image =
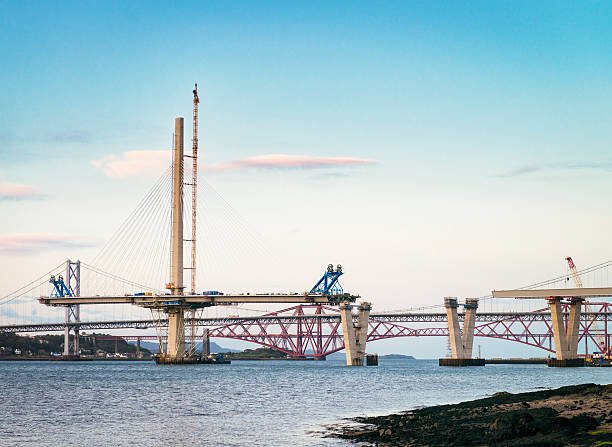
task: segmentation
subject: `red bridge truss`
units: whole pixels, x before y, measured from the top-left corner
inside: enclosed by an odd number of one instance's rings
[[[344,342],[341,332],[341,323],[338,309],[324,305],[308,304],[299,305],[257,317],[222,317],[198,318],[194,320],[194,325],[209,327],[209,337],[227,338],[250,342],[278,350],[297,358],[322,357],[344,349]],[[554,353],[554,346],[550,311],[546,308],[531,312],[480,312],[476,314],[475,336],[493,338],[521,343]],[[446,313],[386,313],[370,315],[368,335],[368,342],[399,337],[448,337]],[[612,303],[589,303],[588,311],[581,314],[579,337],[585,354],[595,351],[612,354],[611,344],[612,331],[607,328],[612,321]],[[128,320],[68,323],[79,326],[82,330],[118,329],[135,328],[143,329],[156,327],[167,322],[150,320]],[[40,323],[0,326],[0,331],[32,333],[63,330],[66,323]],[[157,336],[97,336],[101,338],[122,338],[128,340],[157,340]],[[438,327],[422,327],[435,322]],[[418,327],[407,327],[406,323],[414,324]],[[563,310],[566,316],[569,309],[565,306]],[[463,320],[464,314],[459,314],[459,319]]]
[[[340,331],[341,324],[337,309],[322,305],[299,305],[266,315],[261,318],[252,318],[210,329],[209,336],[247,341],[278,350],[295,357],[323,357],[344,348],[342,335]],[[475,327],[475,336],[500,339],[521,343],[554,353],[552,326],[548,309],[528,313],[486,314],[478,314],[477,320],[486,322]],[[401,337],[415,337],[448,336],[448,327],[413,328],[397,324],[397,322],[420,322],[445,321],[445,314],[384,314],[370,316],[368,342],[385,339]],[[585,352],[589,352],[589,343],[592,350],[610,353],[610,337],[612,333],[608,333],[608,321],[612,319],[610,303],[590,303],[591,312],[582,314],[580,326],[580,341],[584,344]],[[595,321],[604,323],[602,329],[596,329]],[[566,306],[563,312],[569,311]]]

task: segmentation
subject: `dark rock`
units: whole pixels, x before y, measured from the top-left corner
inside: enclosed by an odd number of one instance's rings
[[[581,414],[571,417],[563,417],[553,408],[546,406],[546,400],[552,398],[551,404],[559,408],[559,397],[573,402],[584,401],[588,393],[591,401],[595,398],[605,410],[605,414],[612,413],[612,402],[603,398],[603,394],[612,394],[612,387],[588,384],[522,394],[498,393],[488,398],[452,405],[445,405],[414,410],[407,414],[355,419],[359,422],[373,425],[377,429],[347,432],[337,435],[343,438],[376,445],[413,446],[437,446],[442,447],[463,446],[514,447],[539,446],[584,446],[601,445],[612,440],[612,430],[601,429],[604,415],[600,419],[587,414]],[[528,402],[539,402],[536,408]]]

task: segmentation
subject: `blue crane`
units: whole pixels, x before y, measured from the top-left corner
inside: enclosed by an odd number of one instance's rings
[[[53,297],[72,297],[73,295],[69,288],[65,284],[62,276],[58,275],[57,279],[53,276],[51,276],[49,282],[55,287],[50,296]]]
[[[333,264],[329,264],[326,271],[319,281],[315,285],[310,291],[309,293],[320,293],[327,296],[330,295],[343,295],[343,289],[338,280],[341,275],[343,274],[342,270],[342,266],[338,264],[335,270]]]

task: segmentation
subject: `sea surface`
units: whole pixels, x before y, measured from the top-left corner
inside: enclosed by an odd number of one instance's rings
[[[430,405],[457,402],[484,397],[500,391],[521,392],[581,383],[612,383],[612,368],[549,368],[544,365],[491,365],[467,368],[442,368],[434,360],[381,360],[378,367],[347,368],[340,360],[314,361],[235,361],[230,365],[158,366],[151,362],[0,362],[0,446],[350,446],[346,441],[325,437],[325,426],[354,416],[386,414]]]

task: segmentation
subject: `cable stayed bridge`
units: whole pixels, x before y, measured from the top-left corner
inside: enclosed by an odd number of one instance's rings
[[[206,234],[227,234],[219,226],[245,231],[245,227],[218,193],[197,175],[197,93],[194,89],[194,133],[192,154],[184,154],[182,117],[175,120],[173,163],[91,262],[73,261],[62,263],[0,300],[0,331],[20,333],[64,331],[64,355],[78,355],[80,331],[106,329],[154,329],[162,349],[158,361],[164,363],[197,361],[195,354],[196,341],[213,337],[241,340],[276,349],[297,358],[321,358],[345,348],[348,365],[362,365],[367,342],[399,337],[449,337],[454,359],[471,358],[473,336],[494,338],[526,344],[568,358],[576,355],[579,343],[586,354],[595,351],[610,355],[610,307],[603,299],[612,295],[610,288],[596,294],[587,288],[565,294],[561,291],[578,282],[574,272],[523,288],[538,298],[549,299],[549,308],[536,301],[518,312],[516,298],[530,298],[519,291],[509,291],[502,297],[487,296],[462,302],[453,298],[428,309],[371,314],[371,304],[358,295],[345,292],[340,285],[341,267],[330,265],[315,286],[295,292],[249,292],[229,293],[218,290],[197,290],[196,272],[210,272],[219,264],[200,254],[209,247],[203,241],[215,242],[215,238],[205,238]],[[611,261],[579,271],[580,283],[607,287]],[[235,258],[247,256],[247,246],[233,236],[225,236],[223,254]],[[243,307],[265,305],[293,305],[271,312]],[[205,219],[211,214],[219,214],[221,225]],[[191,200],[185,200],[184,188],[191,188]],[[505,303],[506,309],[493,309],[494,303]],[[184,281],[184,271],[189,270],[189,288]],[[232,281],[237,275],[229,269],[225,273]],[[210,316],[210,309],[220,310],[222,315]],[[184,243],[191,244],[191,253],[184,252]],[[203,216],[197,213],[198,207],[206,210]],[[205,192],[198,197],[198,184]],[[486,311],[475,312],[478,306]],[[236,312],[252,313],[245,316]]]
[[[237,312],[253,313],[256,309],[246,309],[236,306],[221,306],[225,314],[220,316],[206,316],[200,315],[188,320],[188,326],[192,324],[200,333],[198,340],[202,339],[204,330],[209,338],[226,338],[244,341],[276,349],[296,358],[322,358],[344,348],[340,313],[337,307],[313,302],[265,313],[257,309],[258,315],[250,316],[231,314]],[[474,336],[491,338],[515,342],[539,348],[545,352],[554,353],[555,349],[551,311],[547,308],[537,308],[530,311],[516,311],[502,310],[477,312],[475,320]],[[368,324],[367,342],[400,337],[449,337],[448,314],[440,311],[443,305],[405,311],[371,313]],[[1,321],[0,331],[20,333],[50,332],[76,328],[89,331],[108,329],[157,329],[168,324],[166,319],[157,320],[150,317],[128,318],[134,314],[128,314],[125,318],[71,321],[61,321],[61,316],[56,314],[56,320],[10,324]],[[606,302],[592,302],[590,311],[581,312],[579,341],[585,354],[595,351],[611,353],[612,331],[609,325],[612,320],[612,306]],[[81,271],[107,277],[111,282],[118,281],[135,290],[151,290],[151,292],[134,292],[130,295],[116,298],[128,303],[133,299],[151,299],[142,293],[157,293],[152,289],[145,288],[140,284],[128,282],[81,262]],[[569,278],[565,275],[529,287],[567,286]],[[582,274],[586,277],[612,268],[611,262],[583,270]],[[274,296],[269,294],[253,295],[247,294],[238,296],[247,299],[251,297],[271,302]],[[206,298],[231,302],[237,295],[213,295]],[[126,339],[157,339],[158,335],[127,335]],[[279,300],[294,299],[295,294],[278,294]],[[37,286],[51,288],[46,275]],[[494,301],[493,297],[483,297],[480,302],[486,307],[488,302]],[[563,309],[566,321],[569,314],[569,304],[565,304]],[[12,301],[5,300],[0,309],[7,309]],[[465,312],[459,312],[458,319],[463,322],[465,318]],[[31,303],[41,308],[39,300],[33,299]],[[59,270],[64,270],[66,266],[57,266]],[[17,303],[14,307],[18,308],[24,303]],[[188,329],[185,337],[190,336]]]

